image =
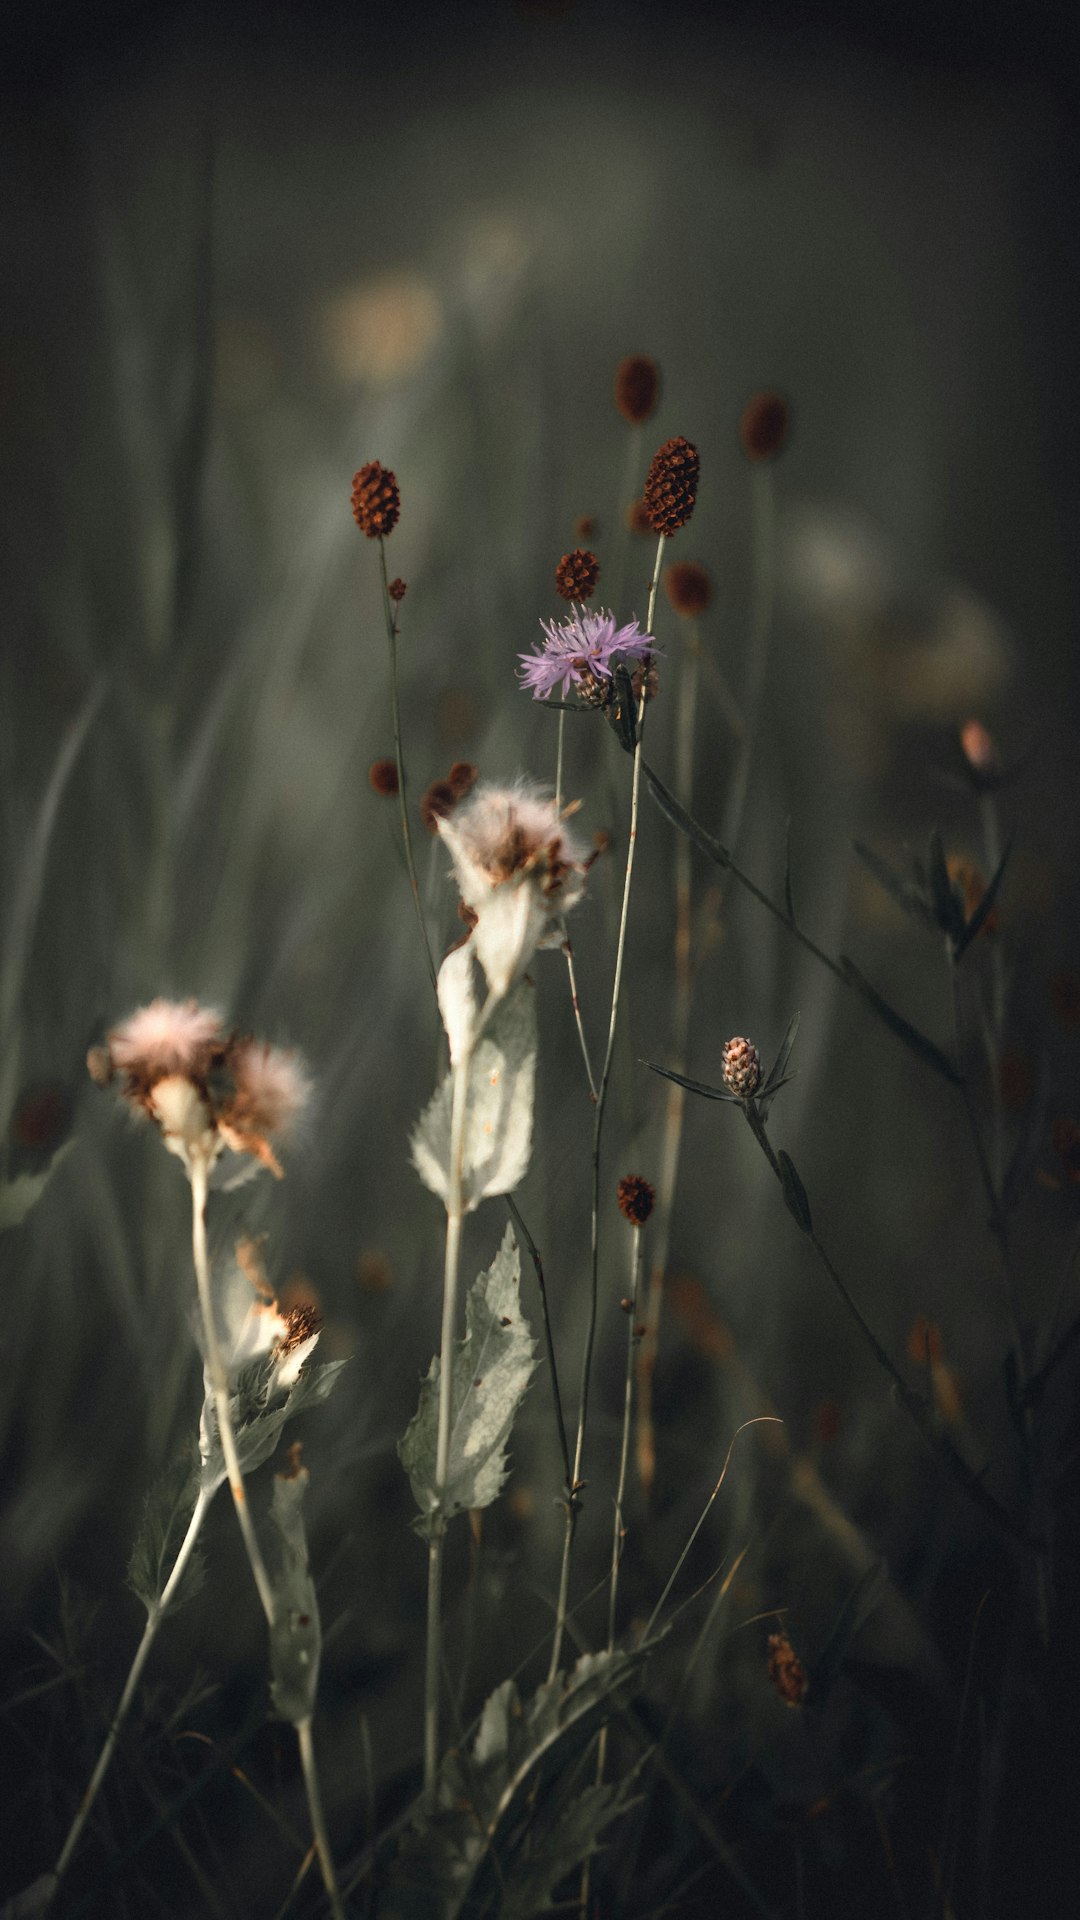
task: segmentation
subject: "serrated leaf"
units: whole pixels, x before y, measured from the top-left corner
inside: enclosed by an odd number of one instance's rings
[[[954,1086],[962,1085],[961,1077],[943,1052],[926,1036],[909,1022],[883,998],[847,956],[840,955],[839,964],[849,984],[856,989],[885,1025],[914,1052]]]
[[[787,1153],[780,1149],[777,1156],[781,1177],[783,1196],[789,1211],[802,1232],[810,1237],[813,1233],[812,1218],[808,1199],[800,1177]]]
[[[758,1100],[758,1105],[762,1120],[766,1119],[775,1094],[789,1077],[786,1071],[798,1032],[802,1013],[796,1011],[790,1021],[777,1055]]]
[[[295,1725],[312,1715],[315,1705],[321,1649],[321,1630],[316,1591],[310,1572],[302,1508],[310,1475],[302,1468],[292,1475],[275,1475],[271,1513],[282,1543],[278,1569],[270,1573],[275,1605],[270,1637],[271,1695],[276,1714]]]
[[[242,1472],[251,1473],[273,1454],[285,1424],[299,1413],[322,1403],[328,1396],[340,1372],[350,1362],[341,1360],[315,1365],[308,1363],[285,1400],[266,1406],[255,1396],[246,1399],[241,1381],[232,1402],[237,1452]],[[226,1471],[216,1427],[213,1397],[208,1394],[204,1407],[202,1420],[203,1450],[202,1484],[205,1491],[212,1492],[224,1482]],[[245,1413],[245,1407],[255,1409]]]
[[[199,1489],[199,1474],[186,1448],[151,1486],[145,1498],[138,1531],[128,1563],[127,1582],[149,1612],[155,1609],[175,1560],[181,1537],[191,1518]],[[175,1596],[171,1600],[170,1611],[197,1594],[206,1571],[200,1554],[193,1554]]]
[[[634,1803],[623,1782],[615,1784],[588,1786],[572,1795],[555,1821],[545,1831],[533,1829],[527,1853],[515,1860],[499,1910],[501,1920],[528,1920],[549,1910],[558,1885],[597,1851],[604,1828]]]
[[[1012,838],[1010,837],[996,869],[981,899],[953,945],[954,960],[958,961],[983,929],[996,903],[1012,848]]]
[[[934,913],[922,892],[899,874],[869,846],[857,839],[851,842],[855,853],[882,888],[906,914],[933,930],[937,929],[937,921]]]
[[[527,1170],[531,1146],[537,1042],[534,987],[522,979],[496,1008],[474,1051],[469,1068],[463,1168],[464,1210],[471,1211],[485,1198],[513,1191]],[[424,1184],[446,1202],[449,1194],[451,1124],[454,1071],[450,1071],[430,1101],[414,1131],[411,1144],[413,1162]]]
[[[441,1511],[447,1520],[457,1512],[485,1507],[497,1497],[508,1470],[507,1447],[514,1418],[534,1368],[535,1342],[521,1306],[519,1252],[509,1224],[492,1265],[478,1276],[467,1296],[465,1339],[454,1344],[449,1461]],[[436,1475],[440,1360],[436,1355],[421,1386],[419,1407],[398,1446],[419,1510],[418,1531],[429,1536],[440,1512]]]
[[[53,1173],[67,1155],[74,1143],[69,1139],[58,1148],[47,1167],[37,1172],[25,1172],[8,1181],[0,1181],[0,1232],[20,1225],[40,1199]]]

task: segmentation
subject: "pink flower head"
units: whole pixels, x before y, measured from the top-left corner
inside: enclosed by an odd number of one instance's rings
[[[220,1057],[227,1042],[220,1014],[192,999],[180,1002],[157,999],[138,1009],[109,1034],[107,1047],[110,1072],[123,1074],[126,1080],[125,1093],[135,1097],[146,1096],[159,1080],[176,1074],[201,1087],[213,1063]]]
[[[493,992],[501,996],[520,975],[536,948],[561,940],[558,920],[580,899],[589,862],[550,798],[524,781],[512,788],[501,788],[485,783],[451,815],[438,821],[438,829],[451,854],[463,902],[475,917],[472,940]]]
[[[311,1082],[296,1054],[248,1037],[233,1041],[228,1050],[226,1063],[232,1082],[232,1090],[221,1099],[216,1117],[218,1129],[226,1144],[236,1151],[250,1153],[279,1177],[282,1171],[270,1144],[270,1137],[284,1135],[311,1097]]]
[[[531,689],[535,698],[546,698],[560,683],[564,697],[574,679],[584,682],[589,674],[599,681],[611,680],[615,662],[646,661],[654,648],[653,636],[641,633],[636,619],[618,629],[611,610],[588,611],[583,607],[572,608],[571,618],[562,622],[540,622],[545,637],[541,649],[518,656],[522,663],[518,670],[523,685]]]

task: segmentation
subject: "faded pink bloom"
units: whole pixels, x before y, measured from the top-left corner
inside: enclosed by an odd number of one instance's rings
[[[527,965],[536,948],[557,943],[562,937],[558,921],[581,897],[589,861],[550,799],[538,788],[522,781],[510,789],[483,784],[449,817],[438,820],[438,830],[449,848],[463,902],[477,918],[471,937],[493,993],[502,996]]]
[[[270,1144],[270,1137],[285,1133],[311,1097],[311,1082],[296,1054],[250,1038],[235,1041],[228,1050],[227,1064],[232,1080],[232,1090],[222,1101],[216,1118],[221,1136],[233,1150],[251,1153],[279,1177],[282,1171]]]
[[[191,999],[179,1003],[159,998],[134,1012],[108,1035],[108,1055],[112,1071],[127,1076],[125,1092],[144,1096],[158,1080],[175,1073],[197,1084],[203,1082],[216,1054],[224,1048],[226,1038],[219,1013]]]

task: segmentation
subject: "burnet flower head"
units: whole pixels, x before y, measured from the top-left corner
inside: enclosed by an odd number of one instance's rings
[[[148,1116],[159,1127],[165,1146],[183,1160],[188,1171],[197,1156],[212,1164],[224,1147],[249,1155],[280,1177],[281,1170],[272,1142],[285,1134],[310,1097],[310,1081],[297,1055],[225,1028],[220,1013],[191,999],[180,1002],[158,999],[135,1011],[110,1032],[105,1046],[92,1048],[86,1064],[99,1085],[116,1084],[128,1106]]]
[[[573,683],[589,698],[602,697],[616,664],[648,662],[655,646],[652,635],[642,633],[636,619],[619,628],[611,610],[588,611],[583,607],[574,607],[570,619],[560,622],[540,622],[545,637],[541,648],[518,656],[522,663],[518,671],[523,685],[532,690],[535,699],[546,698],[560,682],[564,697]]]
[[[494,997],[502,998],[523,972],[536,949],[561,943],[560,918],[580,900],[591,859],[577,842],[551,798],[539,787],[522,779],[510,788],[483,783],[451,815],[438,819],[438,830],[450,852],[464,908],[474,923],[470,937]]]

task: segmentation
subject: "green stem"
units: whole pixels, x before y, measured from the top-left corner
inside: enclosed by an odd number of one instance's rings
[[[643,671],[633,766],[630,824],[607,1042],[595,1106],[592,1154],[591,1265],[590,1305],[579,1392],[579,1417],[572,1472],[567,1494],[562,1560],[548,1680],[552,1680],[558,1671],[567,1612],[573,1543],[576,1528],[587,1423],[589,1393],[598,1304],[600,1177],[602,1135],[615,1046],[638,827],[643,736],[647,698],[647,676]],[[651,634],[665,539],[660,535],[652,577],[645,631]]]
[[[210,1268],[206,1240],[206,1212],[208,1169],[206,1155],[196,1152],[190,1162],[193,1252],[206,1354],[207,1373],[214,1399],[218,1431],[231,1495],[249,1561],[267,1623],[273,1625],[275,1606],[273,1590],[256,1537],[235,1442],[228,1378],[218,1338],[212,1300]]]
[[[314,1839],[325,1889],[329,1899],[333,1920],[346,1920],[328,1837],[314,1752],[311,1715],[296,1723],[305,1788]]]
[[[407,786],[401,739],[400,709],[397,674],[397,628],[389,592],[384,540],[381,534],[378,541],[381,579],[389,652],[391,693],[395,756],[398,780],[398,797],[406,865],[418,924],[432,986],[436,985],[437,975],[421,903],[413,851],[407,804]]]

